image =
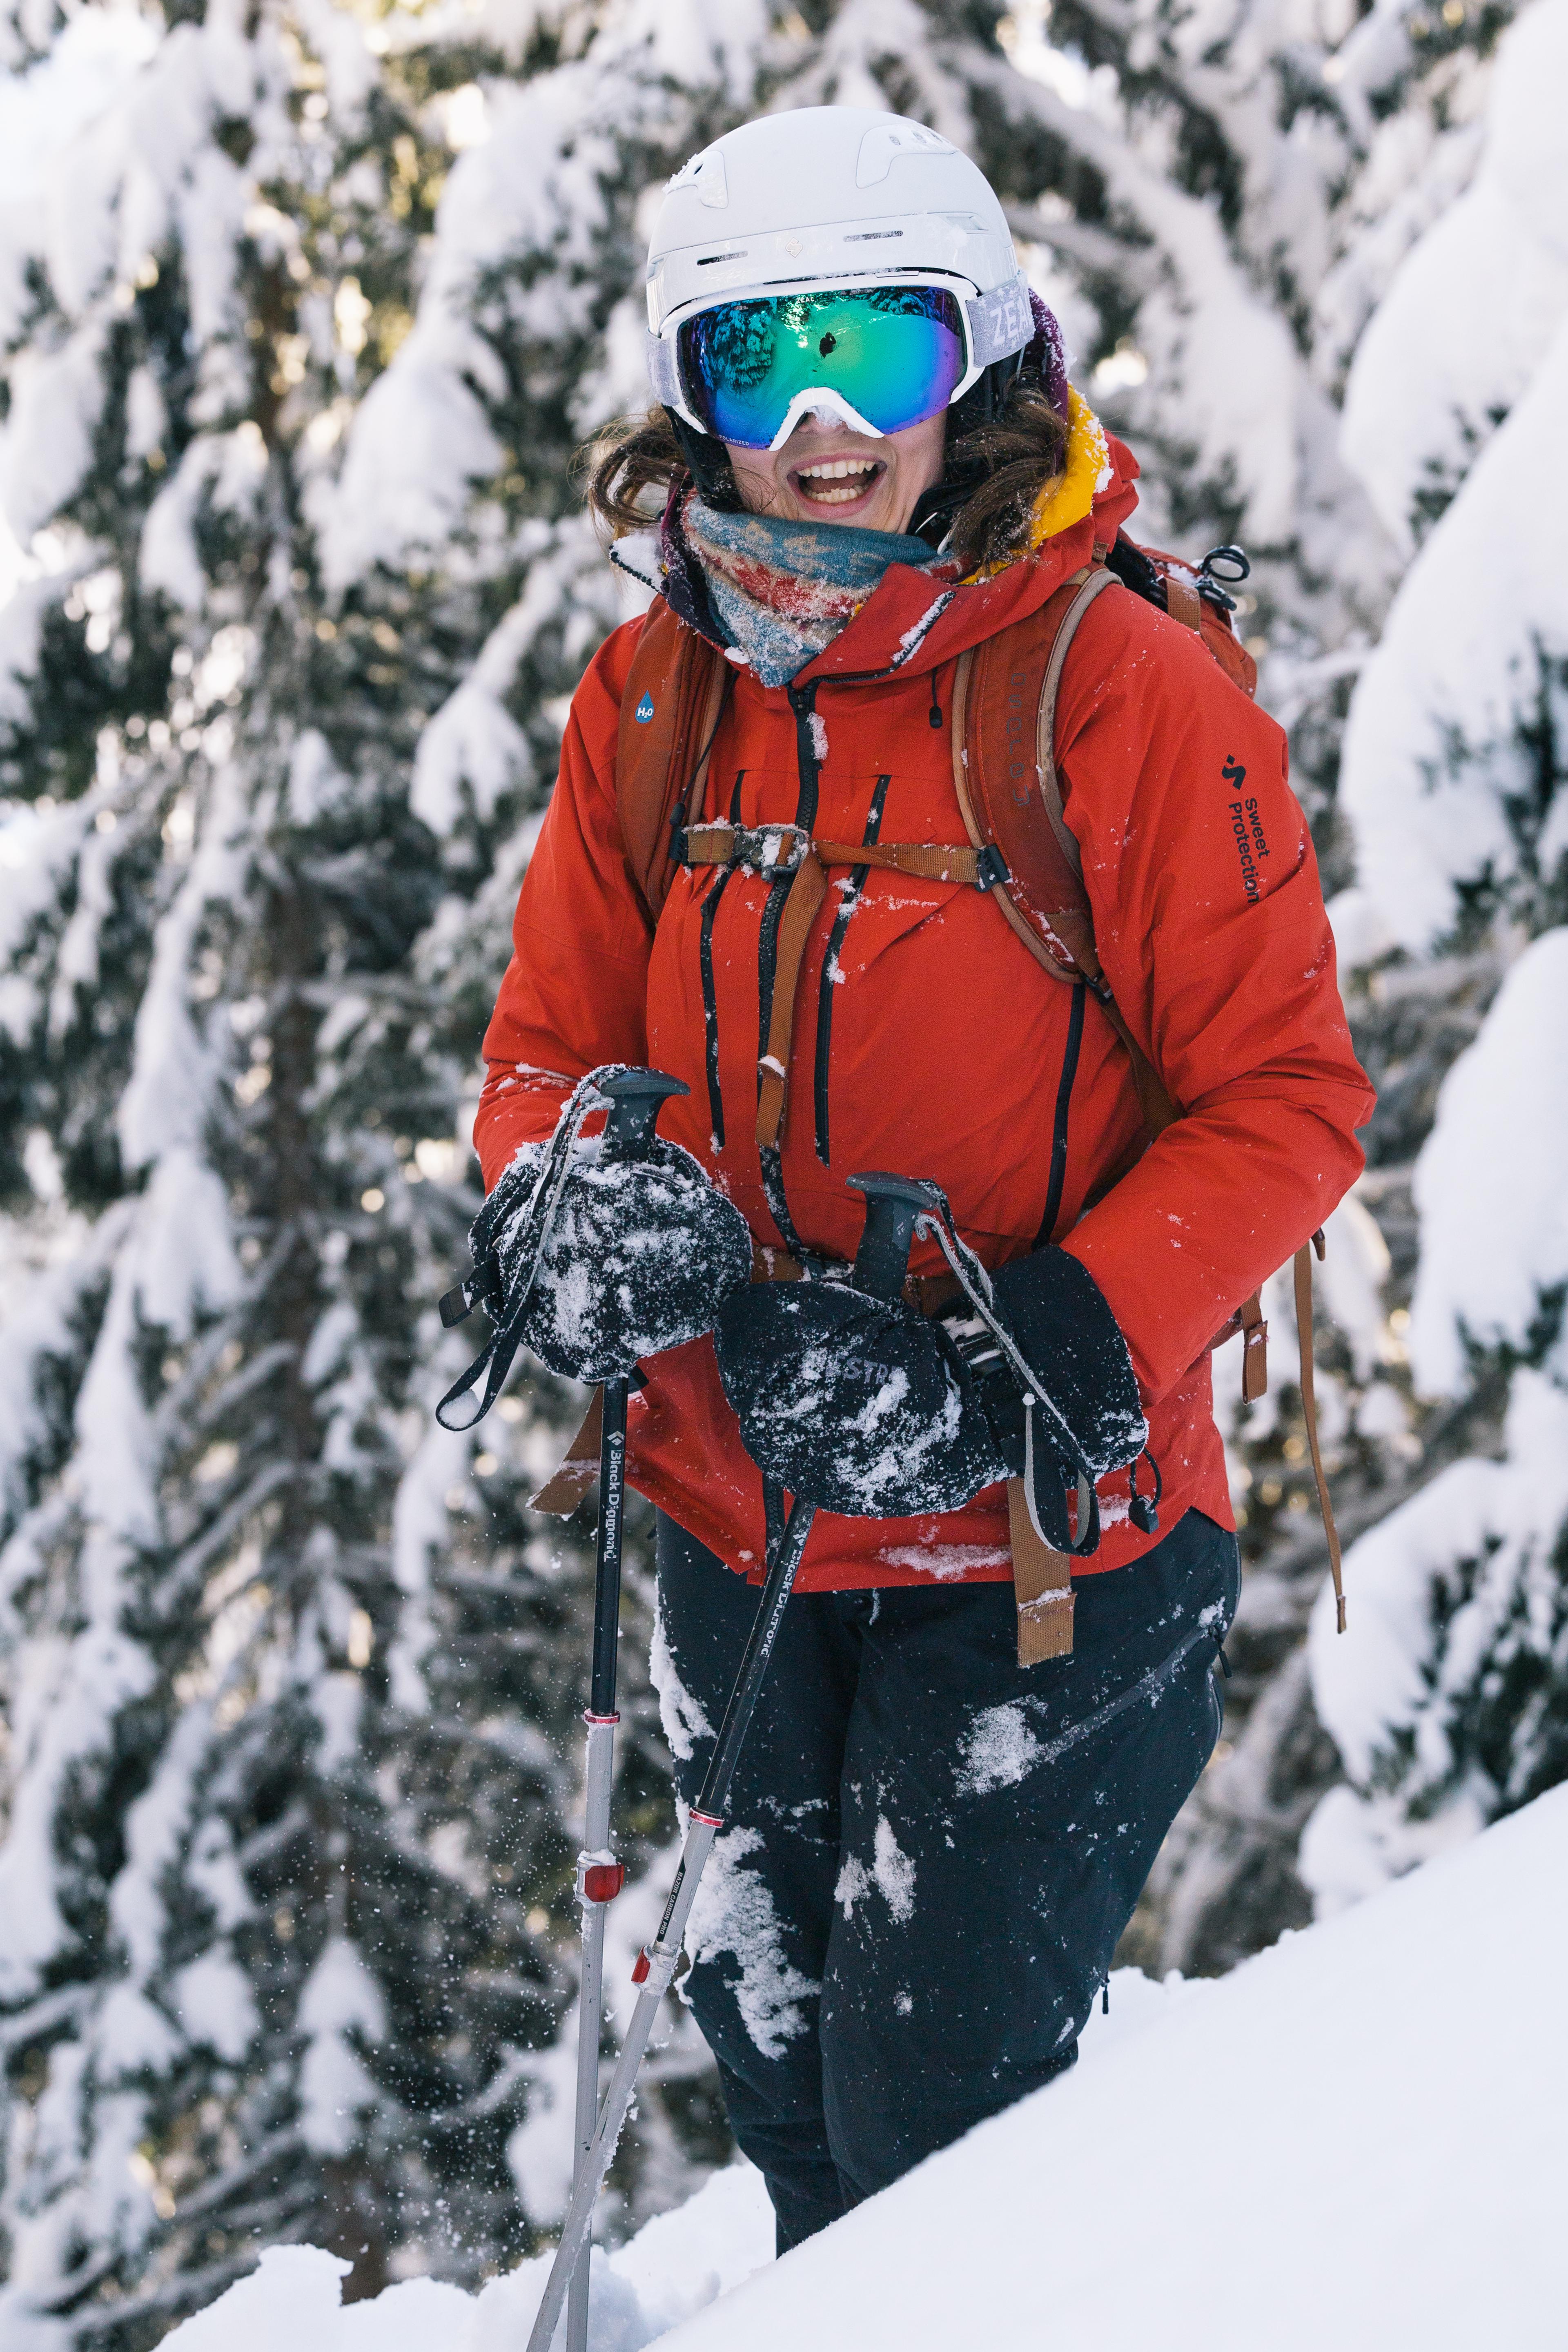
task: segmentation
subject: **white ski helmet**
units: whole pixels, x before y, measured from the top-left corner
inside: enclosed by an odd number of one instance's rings
[[[904,285],[945,286],[956,297],[966,332],[966,365],[948,403],[962,397],[991,364],[1022,352],[1035,332],[1028,287],[999,202],[982,172],[945,138],[916,121],[872,109],[821,106],[766,116],[731,131],[693,157],[669,183],[655,223],[647,260],[648,363],[654,397],[695,432],[705,432],[682,383],[676,337],[684,322],[715,305],[820,288]],[[824,402],[862,431],[876,430],[829,390]]]

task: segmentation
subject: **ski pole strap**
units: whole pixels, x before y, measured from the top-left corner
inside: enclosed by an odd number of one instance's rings
[[[1036,1416],[1044,1423],[1055,1453],[1071,1465],[1076,1475],[1078,1506],[1077,1527],[1071,1549],[1074,1556],[1087,1555],[1098,1548],[1101,1528],[1096,1474],[1076,1435],[995,1312],[993,1286],[985,1266],[958,1234],[946,1194],[932,1185],[933,1210],[917,1220],[916,1230],[935,1238],[973,1312],[984,1325],[1019,1385],[1024,1399],[1026,1465],[1023,1482],[1030,1522],[1040,1544],[1050,1550],[1050,1541],[1039,1522],[1035,1495]]]
[[[517,1162],[503,1173],[469,1230],[475,1269],[462,1287],[466,1300],[501,1300],[504,1309],[483,1349],[436,1405],[434,1416],[440,1427],[457,1433],[470,1429],[485,1417],[498,1397],[520,1343],[527,1311],[570,1170],[570,1154],[588,1117],[612,1106],[599,1090],[600,1081],[623,1074],[632,1065],[601,1065],[580,1078],[559,1115],[544,1160],[517,1217],[517,1232],[507,1241],[507,1258],[516,1272],[510,1286],[500,1256],[500,1236],[515,1206],[517,1188],[507,1184]],[[465,1421],[452,1417],[452,1408],[487,1374],[482,1401]]]
[[[1346,1599],[1343,1587],[1341,1546],[1322,1457],[1316,1407],[1313,1352],[1312,1257],[1314,1250],[1320,1260],[1326,1255],[1326,1239],[1320,1227],[1310,1242],[1296,1252],[1293,1264],[1295,1308],[1298,1327],[1301,1403],[1320,1510],[1329,1554],[1336,1609],[1336,1630],[1343,1634],[1346,1630]]]

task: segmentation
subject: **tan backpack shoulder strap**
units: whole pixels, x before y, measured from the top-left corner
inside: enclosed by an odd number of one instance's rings
[[[1203,603],[1197,589],[1191,580],[1168,572],[1166,576],[1168,617],[1195,634],[1202,635]]]
[[[1115,575],[1102,564],[1092,567],[1065,613],[1051,646],[1037,709],[1035,748],[1040,793],[1045,814],[1059,844],[1076,875],[1082,875],[1080,847],[1066,824],[1054,752],[1054,733],[1057,701],[1067,655],[1081,623],[1095,598],[1115,582]]]
[[[716,648],[676,617],[661,596],[651,606],[634,652],[621,707],[615,763],[615,799],[627,868],[651,927],[655,924],[668,888],[674,860],[672,821],[680,803],[689,815],[700,808],[715,738],[735,673]]]
[[[1055,712],[1061,679],[1072,638],[1093,600],[1115,583],[1115,576],[1098,563],[1071,577],[1039,612],[1000,632],[958,661],[953,698],[954,779],[960,810],[974,846],[999,853],[1000,865],[988,886],[1003,916],[1036,960],[1058,977],[1089,982],[1126,1049],[1145,1125],[1157,1135],[1180,1113],[1113,1002],[1095,947],[1092,906],[1082,881],[1079,847],[1066,823],[1054,755]]]
[[[1046,971],[1061,979],[1098,978],[1092,915],[1076,862],[1065,853],[1040,804],[1033,726],[1057,634],[1073,601],[1079,582],[1065,583],[1043,607],[958,656],[952,699],[952,758],[956,795],[970,841],[982,856],[982,874],[998,908],[1023,944]]]
[[[977,852],[998,851],[1000,861],[988,886],[1002,915],[1036,960],[1057,977],[1087,982],[1126,1051],[1144,1122],[1151,1137],[1165,1131],[1182,1113],[1123,1015],[1105,980],[1095,945],[1092,906],[1082,880],[1081,850],[1066,821],[1054,748],[1057,699],[1069,650],[1088,607],[1116,578],[1098,562],[1069,579],[1041,610],[958,658],[953,698],[953,767],[956,794],[969,839]],[[1240,1312],[1246,1336],[1242,1388],[1249,1401],[1262,1395],[1267,1386],[1267,1329],[1256,1295]]]

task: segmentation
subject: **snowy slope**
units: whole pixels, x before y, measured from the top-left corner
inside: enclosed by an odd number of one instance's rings
[[[1113,1980],[1113,2017],[1092,2027],[1075,2073],[977,2131],[777,2266],[766,2264],[767,2217],[754,2173],[723,2174],[684,2210],[654,2223],[601,2270],[592,2352],[633,2352],[655,2339],[669,2352],[951,2352],[978,2345],[1084,2352],[1448,2352],[1486,2345],[1527,2352],[1563,2347],[1562,2224],[1568,2187],[1568,2053],[1560,1956],[1568,1935],[1568,1786],[1333,1921],[1293,1937],[1224,1979],[1159,1990],[1130,1972]],[[175,2352],[486,2352],[520,2349],[543,2273],[533,2263],[471,2301],[454,2289],[416,2282],[338,2314],[336,2263],[309,2250],[288,2250],[167,2340]]]

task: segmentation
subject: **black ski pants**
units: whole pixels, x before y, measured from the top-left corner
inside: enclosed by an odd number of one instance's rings
[[[1010,1582],[792,1597],[686,1939],[692,1964],[682,1989],[716,2057],[735,2137],[767,2179],[781,2252],[1065,2067],[1161,1842],[1210,1755],[1221,1724],[1215,1660],[1239,1596],[1236,1538],[1191,1511],[1140,1561],[1078,1581],[1072,1655],[1020,1670]],[[660,1517],[654,1675],[683,1804],[695,1800],[758,1596],[672,1521]]]

